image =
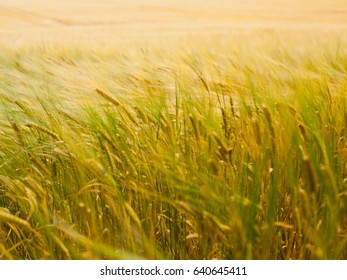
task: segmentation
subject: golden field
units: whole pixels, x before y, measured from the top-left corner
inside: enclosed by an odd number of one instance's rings
[[[347,259],[347,2],[343,0],[326,1],[318,0],[289,1],[261,0],[180,1],[132,0],[85,1],[1,0],[0,9],[0,259]]]

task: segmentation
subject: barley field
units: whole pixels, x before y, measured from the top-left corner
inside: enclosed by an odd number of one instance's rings
[[[68,0],[57,1],[31,0],[0,0],[0,259],[285,259],[347,259],[347,2],[343,0],[271,0],[207,0],[203,1],[135,0],[125,1]]]

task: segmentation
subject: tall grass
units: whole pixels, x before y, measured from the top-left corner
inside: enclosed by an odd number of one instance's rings
[[[148,51],[145,59],[140,53],[128,58],[127,52],[105,55],[97,52],[58,50],[8,51],[1,55],[0,108],[0,259],[129,259],[133,258],[168,259],[347,259],[347,101],[347,53],[341,44],[338,54],[322,43],[318,44],[323,50],[309,44],[303,50],[284,46],[271,47],[266,37],[254,50],[223,47],[175,54],[178,62],[166,54]]]

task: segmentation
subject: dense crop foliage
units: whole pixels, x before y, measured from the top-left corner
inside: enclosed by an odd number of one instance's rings
[[[174,259],[347,259],[347,45],[335,38],[307,40],[304,35],[283,37],[265,32],[255,36],[218,40],[211,45],[204,39],[187,39],[185,48],[154,45],[145,47],[139,45],[117,49],[97,49],[53,47],[10,50],[4,47],[0,59],[0,259],[127,259],[131,258]]]

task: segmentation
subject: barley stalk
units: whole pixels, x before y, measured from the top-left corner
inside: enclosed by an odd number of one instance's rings
[[[16,225],[21,226],[27,229],[32,229],[31,226],[28,221],[22,219],[14,215],[13,215],[1,208],[0,209],[0,221],[10,223]]]
[[[121,105],[120,104],[120,103],[117,99],[103,91],[99,89],[94,90],[101,96],[112,103],[113,104],[117,106]]]
[[[40,131],[49,135],[53,138],[57,140],[61,140],[61,139],[58,134],[40,125],[30,122],[25,125],[30,128],[35,129],[38,131]]]

